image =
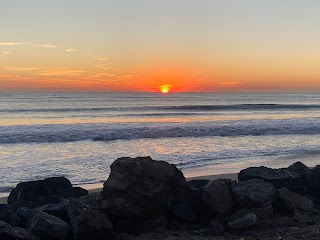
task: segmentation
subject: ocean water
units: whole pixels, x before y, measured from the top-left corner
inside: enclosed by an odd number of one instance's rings
[[[152,93],[0,93],[0,195],[6,194],[18,183],[22,181],[41,179],[52,176],[66,176],[76,185],[101,183],[107,179],[110,171],[109,167],[114,160],[120,157],[150,156],[157,160],[164,160],[177,165],[187,177],[234,172],[249,166],[283,167],[302,159],[308,165],[313,166],[320,163],[320,94],[252,94],[198,93],[172,93],[168,94]]]

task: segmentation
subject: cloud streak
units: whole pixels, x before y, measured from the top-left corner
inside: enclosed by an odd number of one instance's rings
[[[48,44],[40,44],[37,46],[44,48],[56,48],[59,46]]]
[[[101,61],[106,61],[110,59],[103,57],[102,57],[93,57],[94,60]]]
[[[73,52],[78,51],[78,49],[74,49],[68,48],[64,50],[66,51],[64,52]]]
[[[0,42],[0,46],[15,46],[29,44],[26,42]]]

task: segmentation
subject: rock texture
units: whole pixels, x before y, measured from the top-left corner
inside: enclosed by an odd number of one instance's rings
[[[250,208],[257,207],[265,203],[273,201],[273,197],[275,193],[275,189],[273,185],[261,179],[251,179],[249,180],[240,182],[232,186],[231,190],[240,208]]]
[[[8,198],[8,203],[13,205],[16,209],[23,206],[31,208],[35,208],[47,204],[60,202],[62,198],[81,197],[80,196],[88,194],[87,190],[72,187],[72,185],[69,180],[63,177],[53,177],[42,180],[25,182],[23,182],[18,184],[11,192]]]
[[[299,193],[304,193],[305,187],[305,179],[302,177],[297,173],[284,169],[273,169],[265,167],[261,166],[263,167],[251,167],[240,171],[238,175],[239,181],[244,181],[252,179],[262,179],[267,182],[271,183],[277,189],[281,189],[279,188],[285,187],[290,190]]]
[[[183,174],[175,166],[162,161],[155,161],[148,157],[139,157],[137,158],[121,158],[116,160],[111,166],[111,172],[108,180],[104,183],[104,187],[100,199],[100,207],[113,216],[131,219],[145,220],[159,217],[168,213],[172,202],[184,202],[187,186]]]

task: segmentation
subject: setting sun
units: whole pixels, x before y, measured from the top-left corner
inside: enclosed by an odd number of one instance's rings
[[[168,93],[170,90],[170,86],[168,85],[163,85],[160,87],[160,91],[163,93]]]

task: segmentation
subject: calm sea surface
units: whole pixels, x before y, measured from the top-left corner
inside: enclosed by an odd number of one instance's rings
[[[176,93],[164,94],[150,93],[146,94],[120,93],[45,93],[7,94],[1,93],[0,101],[0,194],[5,194],[19,182],[44,178],[51,176],[64,176],[70,179],[73,184],[91,184],[103,182],[108,177],[110,164],[117,158],[125,156],[150,156],[154,159],[167,161],[176,164],[188,177],[192,176],[236,172],[245,167],[263,165],[273,167],[282,167],[301,159],[308,165],[312,166],[320,163],[320,94],[219,94],[215,93],[187,94]]]

